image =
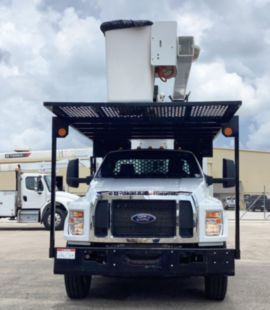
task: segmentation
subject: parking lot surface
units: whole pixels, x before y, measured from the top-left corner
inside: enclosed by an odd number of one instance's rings
[[[40,225],[20,224],[0,220],[0,310],[41,309],[121,309],[125,308],[132,309],[163,309],[167,308],[178,309],[235,309],[240,310],[245,309],[270,310],[270,221],[257,220],[251,221],[241,221],[242,243],[242,259],[236,264],[236,276],[230,278],[227,296],[223,302],[212,302],[205,299],[203,293],[203,280],[199,278],[158,280],[110,279],[99,277],[93,277],[91,290],[88,298],[77,301],[71,301],[66,297],[62,275],[53,275],[52,261],[48,257],[49,233]],[[62,232],[57,232],[57,245],[64,245],[62,238]],[[233,221],[230,221],[231,245],[233,238]]]

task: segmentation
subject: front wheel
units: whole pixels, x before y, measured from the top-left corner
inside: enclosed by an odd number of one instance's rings
[[[64,276],[66,292],[69,298],[74,299],[79,299],[84,298],[88,295],[91,283],[91,276],[85,276],[70,274],[65,274]]]
[[[56,208],[55,213],[55,230],[63,230],[66,214],[63,210]],[[47,210],[43,218],[43,223],[46,230],[50,230],[51,220],[51,215],[50,210]]]
[[[227,290],[228,276],[222,275],[213,275],[209,276],[206,276],[205,279],[205,294],[208,299],[221,301],[225,298]]]

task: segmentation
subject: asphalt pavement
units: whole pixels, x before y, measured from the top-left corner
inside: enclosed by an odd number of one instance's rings
[[[49,234],[38,224],[19,224],[12,222],[0,220],[0,310],[41,309],[120,309],[124,308],[131,309],[164,309],[168,308],[177,309],[217,309],[258,310],[270,310],[270,221],[261,220],[247,221],[241,221],[242,243],[242,259],[236,263],[236,277],[230,277],[227,296],[223,302],[213,302],[204,298],[203,289],[203,279],[197,278],[156,280],[134,279],[116,279],[97,277],[93,277],[91,290],[88,298],[77,301],[70,301],[66,295],[62,276],[54,275],[52,261],[48,257]],[[230,220],[230,245],[233,245],[233,235],[234,223]],[[63,245],[62,232],[57,232],[57,245]]]

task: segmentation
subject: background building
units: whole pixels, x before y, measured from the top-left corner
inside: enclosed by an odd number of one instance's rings
[[[244,195],[259,195],[264,193],[270,197],[270,152],[250,150],[240,150],[240,183],[241,203],[243,207],[244,201]],[[234,153],[232,149],[215,148],[213,158],[207,159],[208,174],[214,177],[222,177],[222,159],[225,158],[230,159],[234,159]],[[213,188],[214,194],[217,197],[222,199],[226,197],[234,194],[234,189],[232,188],[225,189],[219,184],[215,184]]]

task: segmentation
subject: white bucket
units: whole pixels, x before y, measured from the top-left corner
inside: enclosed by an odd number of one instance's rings
[[[124,101],[131,102],[149,102],[153,101],[154,79],[154,70],[151,66],[151,26],[143,26],[139,27],[135,27],[109,30],[105,32],[106,44],[106,56],[107,90],[108,101],[113,102],[120,102]]]

